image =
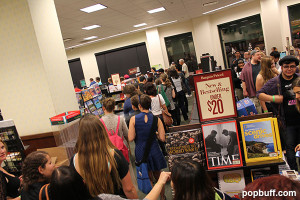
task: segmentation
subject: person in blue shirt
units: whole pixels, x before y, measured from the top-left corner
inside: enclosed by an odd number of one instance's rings
[[[90,86],[92,86],[93,84],[97,84],[96,83],[93,78],[90,78]]]
[[[96,81],[100,87],[101,84],[102,86],[102,83],[100,79],[100,77],[96,77]]]

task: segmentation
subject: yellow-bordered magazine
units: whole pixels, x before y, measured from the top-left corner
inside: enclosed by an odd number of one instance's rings
[[[240,122],[245,158],[246,163],[261,162],[259,161],[273,160],[277,159],[282,158],[282,152],[278,126],[276,118],[264,118],[260,119],[252,120]]]

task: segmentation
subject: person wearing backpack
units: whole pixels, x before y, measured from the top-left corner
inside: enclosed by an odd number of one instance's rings
[[[112,98],[105,98],[103,102],[103,110],[105,115],[100,119],[104,126],[112,143],[121,151],[128,162],[129,162],[129,157],[128,150],[129,146],[128,139],[128,130],[127,126],[123,117],[117,115],[113,113],[115,106],[115,100]]]
[[[176,95],[175,96],[175,91],[174,87],[166,74],[161,74],[160,77],[160,79],[162,83],[158,86],[157,87],[158,93],[161,94],[165,101],[165,104],[168,109],[169,113],[172,115],[173,121],[173,125],[177,126],[180,125],[181,120],[179,115],[175,114],[179,112],[178,107],[176,107],[174,102],[173,99],[175,99]],[[178,111],[175,110],[177,109]]]
[[[170,79],[171,82],[174,87],[176,95],[176,100],[177,98],[178,105],[182,113],[184,120],[186,121],[188,120],[187,111],[187,107],[185,104],[186,98],[184,90],[184,85],[182,79],[176,70],[176,68],[175,67],[171,67],[169,71],[169,75]]]

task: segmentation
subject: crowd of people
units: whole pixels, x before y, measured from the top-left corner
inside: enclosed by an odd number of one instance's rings
[[[280,137],[283,149],[286,154],[287,161],[291,169],[296,170],[297,168],[294,149],[300,142],[300,137],[298,133],[300,132],[300,113],[296,106],[299,101],[299,94],[297,94],[297,81],[299,81],[299,60],[293,56],[286,56],[280,59],[280,54],[274,46],[269,56],[264,55],[264,53],[258,50],[247,52],[244,55],[247,59],[242,58],[239,52],[234,53],[236,57],[233,61],[231,66],[236,98],[239,100],[246,97],[250,98],[254,104],[258,113],[263,113],[272,112],[274,116],[278,118]],[[250,59],[248,59],[248,54],[250,54]]]
[[[0,166],[0,199],[31,200],[55,200],[68,199],[77,200],[99,199],[105,200],[138,199],[136,183],[136,178],[133,172],[133,166],[132,159],[138,162],[144,159],[144,154],[149,138],[155,136],[151,144],[146,161],[148,166],[148,173],[152,188],[145,198],[149,200],[160,198],[162,200],[166,199],[165,192],[165,184],[170,180],[174,192],[173,200],[199,200],[234,199],[214,187],[211,180],[203,166],[193,161],[186,161],[175,163],[172,168],[171,172],[162,172],[167,166],[165,158],[165,133],[168,132],[168,127],[165,123],[163,113],[169,113],[173,120],[173,125],[181,125],[180,110],[184,120],[188,120],[188,103],[187,98],[191,95],[187,73],[184,62],[180,61],[181,65],[174,65],[166,70],[155,71],[151,77],[139,76],[139,84],[128,84],[122,89],[126,97],[124,104],[124,117],[114,114],[115,100],[107,97],[103,102],[103,108],[105,115],[100,119],[96,115],[86,114],[79,120],[79,136],[75,146],[76,151],[71,160],[69,166],[63,166],[56,168],[47,152],[39,151],[30,153],[23,162],[22,177],[15,177]],[[300,76],[296,73],[299,60],[291,55],[276,61],[278,55],[275,51],[269,56],[261,56],[261,51],[256,50],[243,54],[248,58],[242,59],[238,53],[232,64],[232,72],[236,95],[238,99],[248,97],[252,99],[259,113],[271,111],[279,118],[281,140],[286,151],[287,160],[291,169],[296,169],[295,151],[300,151],[300,124]],[[299,193],[300,183],[279,175],[258,179],[246,186],[245,191],[277,189],[287,191],[292,190]],[[6,158],[7,149],[4,142],[0,140],[0,165]],[[135,152],[130,152],[130,144],[135,141]],[[250,195],[242,199],[254,199]],[[277,62],[281,68],[276,68]]]

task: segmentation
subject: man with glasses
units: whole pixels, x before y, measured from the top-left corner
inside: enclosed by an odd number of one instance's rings
[[[295,158],[295,154],[294,150],[296,145],[300,143],[300,114],[296,108],[296,102],[295,95],[292,89],[292,82],[299,76],[296,72],[299,61],[296,57],[292,56],[286,56],[280,60],[279,63],[281,67],[282,73],[276,77],[270,80],[257,92],[257,96],[260,100],[268,102],[272,102],[273,109],[274,115],[279,116],[279,123],[281,130],[285,130],[285,138],[283,132],[284,131],[280,131],[280,136],[283,147],[286,146],[286,154],[288,163],[291,169],[296,170],[297,166]]]

